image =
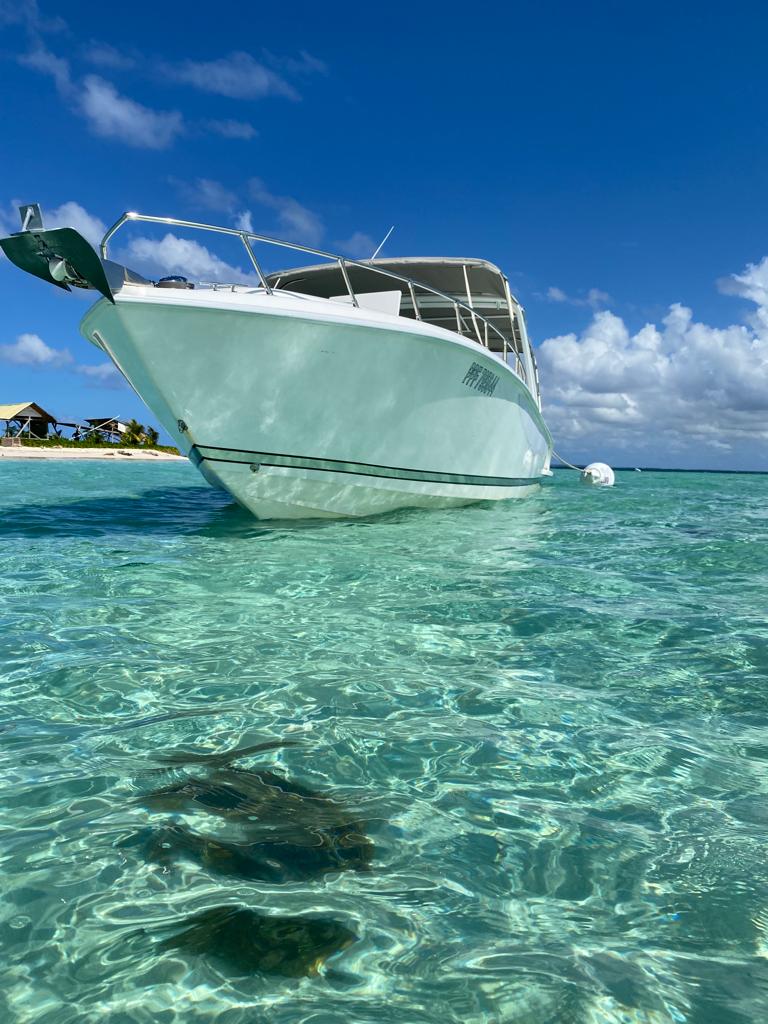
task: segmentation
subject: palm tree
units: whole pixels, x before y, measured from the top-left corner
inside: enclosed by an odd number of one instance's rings
[[[126,430],[123,435],[123,442],[128,445],[140,445],[144,439],[144,426],[135,419],[131,419],[126,426]]]
[[[144,430],[145,443],[150,446],[154,447],[158,445],[159,439],[159,433],[154,427],[146,427]]]

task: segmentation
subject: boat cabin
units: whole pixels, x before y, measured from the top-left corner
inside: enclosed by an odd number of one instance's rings
[[[509,364],[515,367],[538,399],[538,378],[535,361],[527,336],[522,308],[510,292],[508,281],[499,268],[484,260],[434,257],[384,258],[357,262],[327,263],[285,270],[269,275],[267,279],[270,288],[352,303],[352,293],[359,306],[423,321],[447,329],[502,355]]]
[[[269,295],[279,290],[340,302],[421,321],[449,330],[501,357],[527,386],[541,409],[539,381],[534,354],[528,338],[522,309],[511,293],[507,279],[497,266],[482,259],[439,257],[378,258],[355,260],[245,230],[127,212],[107,231],[101,244],[99,274],[83,272],[82,281],[111,298],[110,284],[104,272],[118,271],[117,288],[129,280],[126,269],[108,261],[107,243],[124,224],[141,222],[201,229],[239,237],[262,286]],[[319,257],[327,262],[264,274],[253,247],[261,243]],[[39,263],[29,262],[35,246],[9,246],[6,238],[4,246],[21,268],[37,274]],[[157,282],[157,287],[193,287],[186,278],[172,277]]]

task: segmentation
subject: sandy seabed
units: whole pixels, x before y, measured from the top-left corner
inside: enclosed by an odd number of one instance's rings
[[[186,461],[186,457],[152,449],[117,449],[95,448],[43,447],[37,448],[29,446],[0,446],[0,458],[18,459],[101,460],[128,461],[127,459],[149,461]]]

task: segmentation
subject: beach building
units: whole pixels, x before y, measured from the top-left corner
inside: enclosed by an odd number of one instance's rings
[[[96,433],[101,433],[105,440],[120,444],[122,437],[128,430],[128,424],[115,417],[100,417],[98,418],[86,418],[87,429],[91,432]]]
[[[0,404],[0,434],[5,445],[13,443],[20,444],[22,438],[37,439],[45,439],[53,434],[58,437],[62,437],[62,428],[69,428],[72,432],[72,440],[104,441],[120,444],[128,430],[128,424],[115,416],[90,417],[80,421],[65,421],[59,420],[37,403],[31,402]]]
[[[4,435],[11,438],[25,435],[32,438],[46,438],[51,426],[56,427],[57,423],[56,418],[34,402],[20,402],[22,403],[0,404],[0,423],[5,423]]]

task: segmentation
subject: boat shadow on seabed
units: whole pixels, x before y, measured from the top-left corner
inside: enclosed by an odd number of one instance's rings
[[[137,494],[107,495],[57,502],[27,502],[14,507],[12,514],[0,516],[0,536],[109,536],[123,534],[241,534],[261,527],[258,521],[226,495],[206,486],[180,486],[148,489]]]
[[[349,519],[259,520],[226,494],[206,486],[152,488],[137,495],[103,496],[56,503],[27,503],[14,507],[12,514],[0,515],[0,536],[29,537],[97,537],[138,535],[200,536],[225,539],[256,537],[279,530],[293,532],[324,529],[341,523],[357,524],[397,522],[425,514],[421,509],[403,509],[368,517]]]

